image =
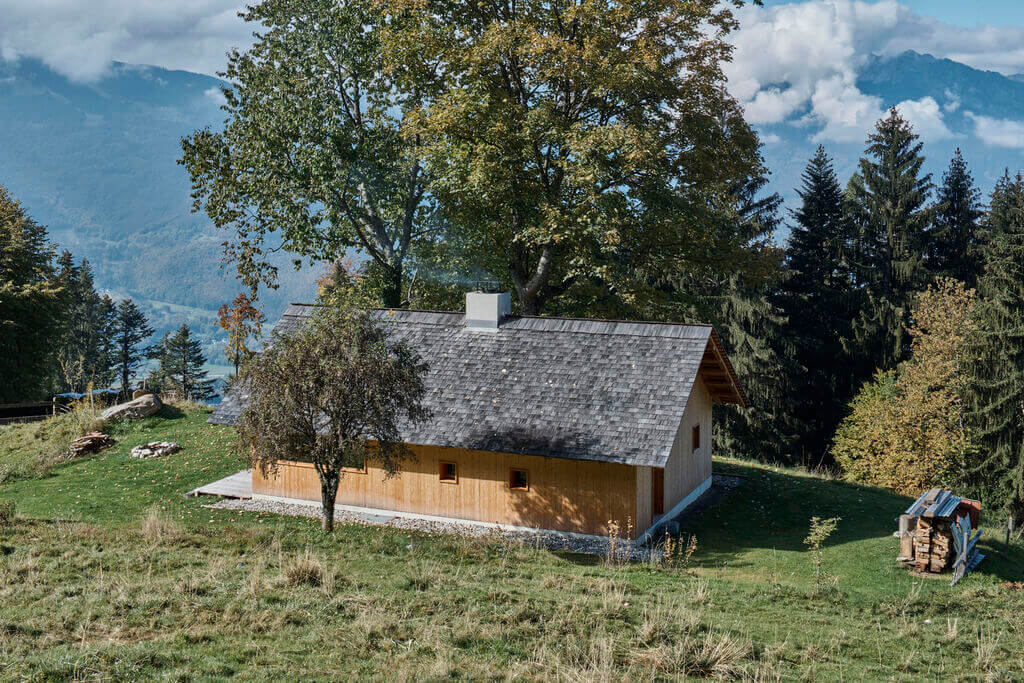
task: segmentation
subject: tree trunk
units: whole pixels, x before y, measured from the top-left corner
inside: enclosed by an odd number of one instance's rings
[[[334,514],[336,498],[339,482],[339,476],[336,474],[325,476],[321,474],[322,514],[322,531],[325,533],[332,533],[334,529]]]
[[[384,269],[384,282],[382,290],[382,304],[384,308],[400,308],[402,305],[402,269],[399,265],[398,267],[388,267]]]

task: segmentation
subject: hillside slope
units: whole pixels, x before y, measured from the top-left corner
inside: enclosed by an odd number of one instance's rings
[[[696,552],[684,566],[607,564],[598,557],[540,550],[498,539],[431,535],[406,530],[343,524],[332,538],[320,534],[317,520],[205,508],[207,500],[183,498],[182,493],[241,468],[231,450],[233,431],[205,423],[207,410],[169,408],[155,417],[116,428],[117,446],[101,454],[58,466],[45,476],[0,482],[0,505],[12,502],[21,515],[0,530],[0,678],[222,678],[234,675],[263,678],[506,678],[536,680],[645,680],[670,677],[848,680],[1001,680],[1021,669],[1022,593],[998,584],[1023,579],[1024,552],[1018,539],[1008,548],[992,533],[982,540],[988,559],[954,589],[944,580],[916,580],[895,565],[894,519],[908,501],[887,492],[736,461],[716,461],[716,471],[742,476],[741,484],[714,506],[684,522],[697,541]],[[824,551],[825,589],[816,590],[812,560],[802,542],[812,515],[843,517]],[[134,460],[127,453],[135,444],[154,439],[178,441],[184,450],[164,459]]]

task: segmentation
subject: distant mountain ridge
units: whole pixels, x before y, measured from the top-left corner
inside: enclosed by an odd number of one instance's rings
[[[995,145],[979,136],[977,130],[977,116],[1024,124],[1024,75],[1008,77],[995,72],[979,70],[951,60],[909,51],[894,57],[873,56],[859,71],[856,86],[862,93],[880,98],[885,109],[908,100],[918,101],[929,96],[942,108],[942,119],[953,136],[937,140],[925,138],[926,171],[933,173],[935,183],[941,182],[941,175],[956,148],[961,148],[979,185],[987,195],[1004,170],[1024,170],[1024,139],[1019,147]],[[810,139],[816,130],[787,123],[758,127],[762,134],[771,136],[777,143],[765,145],[764,155],[772,174],[771,187],[782,194],[790,208],[795,207],[795,190],[799,185],[800,174],[818,144]],[[835,157],[837,170],[843,183],[855,169],[856,162],[865,147],[864,142],[842,143],[823,141],[829,153]]]
[[[181,136],[206,126],[218,127],[222,121],[220,81],[207,75],[114,63],[108,76],[93,84],[73,83],[36,60],[23,59],[13,62],[0,60],[0,183],[6,186],[38,221],[49,226],[52,239],[93,265],[98,287],[151,303],[157,325],[164,329],[189,320],[203,329],[208,342],[218,335],[213,312],[240,291],[232,272],[220,269],[221,244],[226,237],[203,215],[192,214],[187,172],[178,163]],[[312,292],[311,275],[296,276],[285,266],[283,291],[267,293],[268,314],[276,315],[289,298],[308,298]]]
[[[231,271],[220,267],[221,243],[227,236],[212,226],[205,216],[192,214],[187,173],[178,163],[180,137],[205,126],[216,128],[222,124],[220,81],[207,75],[115,63],[108,76],[93,84],[74,83],[31,58],[8,63],[0,59],[0,180],[50,232],[55,242],[92,262],[99,287],[145,302],[161,330],[192,320],[214,353],[222,336],[215,324],[215,310],[240,291]],[[938,182],[955,148],[961,147],[981,188],[987,193],[1004,170],[1024,168],[1023,149],[987,143],[976,134],[976,116],[1024,123],[1024,75],[1009,77],[909,51],[896,57],[873,57],[861,69],[856,83],[861,92],[878,97],[885,107],[930,96],[943,108],[943,118],[954,137],[926,142],[927,168]],[[771,185],[792,209],[803,168],[816,147],[813,128],[785,123],[759,127],[767,142],[763,154],[772,173]],[[313,295],[315,271],[294,272],[282,257],[282,288],[264,295],[268,319],[275,319],[289,300],[307,300]],[[843,182],[849,177],[864,146],[863,142],[842,144],[825,142]]]

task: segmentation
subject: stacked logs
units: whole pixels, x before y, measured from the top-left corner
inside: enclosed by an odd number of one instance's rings
[[[952,534],[949,520],[936,520],[923,517],[919,517],[913,538],[914,550],[913,562],[916,569],[923,572],[940,573],[946,570],[951,564],[953,557],[953,549]]]
[[[110,436],[97,432],[89,432],[84,435],[72,441],[69,446],[69,457],[74,458],[85,454],[97,452],[114,444],[114,440]]]

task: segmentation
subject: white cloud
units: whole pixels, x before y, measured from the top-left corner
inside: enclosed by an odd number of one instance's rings
[[[977,115],[967,112],[967,116],[974,122],[975,134],[986,144],[991,146],[1018,149],[1024,149],[1024,121],[1006,120]]]
[[[917,134],[927,141],[935,141],[957,137],[945,124],[940,106],[934,98],[926,97],[916,101],[908,100],[897,104],[896,108],[904,118],[908,120],[914,127]]]
[[[98,79],[108,72],[112,60],[213,74],[226,64],[225,52],[233,46],[244,47],[251,43],[252,28],[236,16],[243,4],[237,0],[94,0],[85,3],[79,0],[0,0],[0,55],[6,60],[22,57],[38,58],[57,71],[75,80],[86,82]]]
[[[765,145],[771,145],[778,144],[782,142],[782,138],[778,135],[773,133],[763,133],[759,136],[761,142]]]
[[[204,95],[209,101],[218,106],[223,105],[226,101],[223,93],[220,88],[210,88],[204,91]]]
[[[799,123],[818,127],[816,141],[861,142],[876,120],[884,114],[880,99],[862,94],[855,85],[858,71],[872,55],[895,56],[909,49],[952,59],[977,68],[997,69],[1007,73],[1024,72],[1024,27],[962,28],[919,15],[896,0],[813,0],[766,7],[748,5],[738,12],[741,29],[731,38],[735,47],[733,62],[726,67],[730,90],[743,104],[747,118],[754,124]],[[941,139],[953,136],[942,117],[959,109],[959,101],[950,96],[941,108],[932,97],[898,104],[900,111],[913,122],[924,139]]]

